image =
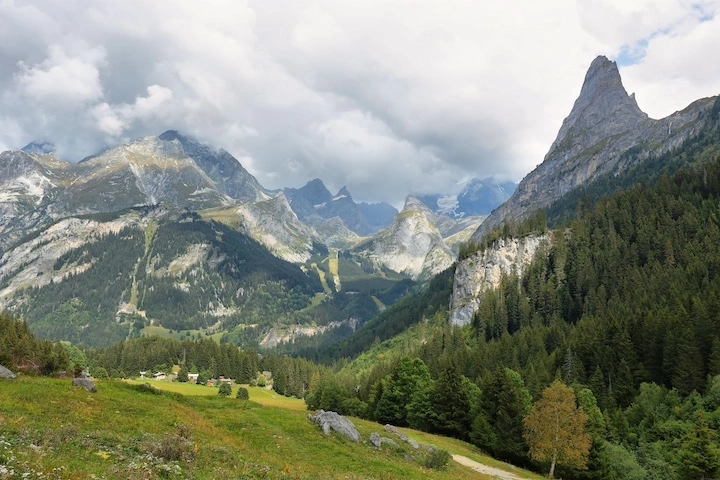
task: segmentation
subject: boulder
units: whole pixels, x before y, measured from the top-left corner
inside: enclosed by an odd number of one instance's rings
[[[393,434],[399,437],[403,441],[409,444],[412,448],[417,449],[419,448],[419,444],[415,440],[411,439],[404,434],[398,429],[390,424],[386,424],[384,428],[388,432]]]
[[[397,443],[390,438],[382,437],[376,432],[373,432],[370,437],[370,441],[376,448],[380,448],[384,444],[392,446],[397,446]]]
[[[97,389],[93,381],[89,378],[83,377],[73,379],[72,385],[82,387],[86,390],[91,393],[96,393]]]
[[[1,365],[0,366],[0,379],[14,380],[16,377],[10,370],[5,367]]]
[[[391,439],[389,438],[384,437],[380,437],[381,444],[387,444],[394,447],[397,446],[397,443]]]
[[[329,435],[332,430],[356,443],[361,439],[359,433],[352,422],[345,417],[334,412],[325,412],[324,410],[320,410],[314,415],[308,415],[309,420],[321,427],[325,435]]]

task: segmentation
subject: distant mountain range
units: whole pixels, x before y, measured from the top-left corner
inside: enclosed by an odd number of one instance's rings
[[[425,196],[429,205],[410,195],[402,212],[386,203],[356,203],[345,186],[333,195],[318,178],[301,188],[272,191],[262,186],[231,154],[173,130],[111,147],[73,165],[56,157],[49,142],[34,142],[19,150],[0,153],[0,308],[24,314],[43,336],[93,344],[137,334],[144,328],[160,327],[207,333],[220,329],[235,332],[233,338],[247,338],[239,330],[241,312],[251,316],[253,302],[246,292],[262,293],[262,284],[270,279],[279,285],[274,297],[298,296],[292,285],[304,285],[298,307],[301,311],[314,293],[334,294],[345,288],[366,291],[363,281],[378,291],[406,278],[426,280],[453,263],[460,245],[482,223],[482,217],[473,215],[478,205],[494,197],[499,205],[504,187],[487,181],[471,183],[456,199],[456,209],[440,208],[447,195]],[[287,264],[265,260],[254,245],[250,250],[267,268],[237,281],[247,260],[231,260],[241,253],[215,248],[216,235],[237,245],[253,245],[242,239],[250,237],[280,259],[302,266],[304,284]],[[254,325],[265,325],[253,335],[277,335],[271,322],[253,320]],[[156,242],[156,234],[176,231],[172,247]],[[359,324],[364,315],[331,322],[332,328]],[[51,313],[60,307],[65,321]]]
[[[498,183],[492,178],[479,179],[475,178],[466,184],[460,193],[452,195],[433,194],[429,195],[418,195],[417,198],[430,208],[433,213],[449,216],[453,218],[461,218],[465,216],[487,216],[496,208],[510,198],[518,184],[508,181]]]

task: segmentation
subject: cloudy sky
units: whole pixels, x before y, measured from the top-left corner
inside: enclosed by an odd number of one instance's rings
[[[0,150],[18,148],[35,139],[55,143],[59,157],[75,162],[105,146],[175,128],[228,150],[267,187],[299,186],[318,176],[334,191],[346,184],[357,200],[400,202],[408,192],[451,192],[469,178],[491,176],[518,181],[541,161],[578,94],[589,63],[601,53],[618,62],[626,89],[635,93],[640,107],[654,118],[664,117],[698,98],[720,94],[720,0],[547,0],[482,1],[478,0],[232,0],[226,1],[132,0],[99,2],[67,0],[0,0]]]

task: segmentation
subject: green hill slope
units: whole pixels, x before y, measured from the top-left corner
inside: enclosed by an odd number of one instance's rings
[[[420,455],[409,446],[374,448],[368,441],[370,433],[383,430],[379,424],[354,420],[363,438],[356,444],[334,435],[325,437],[319,428],[306,419],[306,411],[272,407],[212,394],[208,396],[185,396],[116,381],[99,382],[97,395],[70,386],[70,381],[22,377],[19,381],[0,384],[0,476],[6,478],[54,478],[178,478],[211,479],[223,478],[360,479],[434,478],[439,479],[490,478],[453,462],[444,470],[427,470],[410,457]],[[443,448],[452,448],[455,452],[481,460],[468,446],[454,441],[437,438]],[[261,401],[268,398],[253,392],[253,396]],[[424,437],[421,441],[430,443],[434,438]]]

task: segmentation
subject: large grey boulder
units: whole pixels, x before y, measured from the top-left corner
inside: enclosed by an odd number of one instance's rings
[[[5,367],[1,365],[0,366],[0,379],[14,380],[16,377],[10,370]]]
[[[97,389],[94,383],[90,378],[83,377],[73,379],[72,385],[82,387],[86,390],[91,393],[96,393]]]
[[[359,433],[352,422],[345,417],[334,412],[325,412],[324,410],[320,410],[314,415],[308,415],[309,420],[320,426],[325,435],[329,435],[332,430],[354,442],[359,442],[360,438]]]

